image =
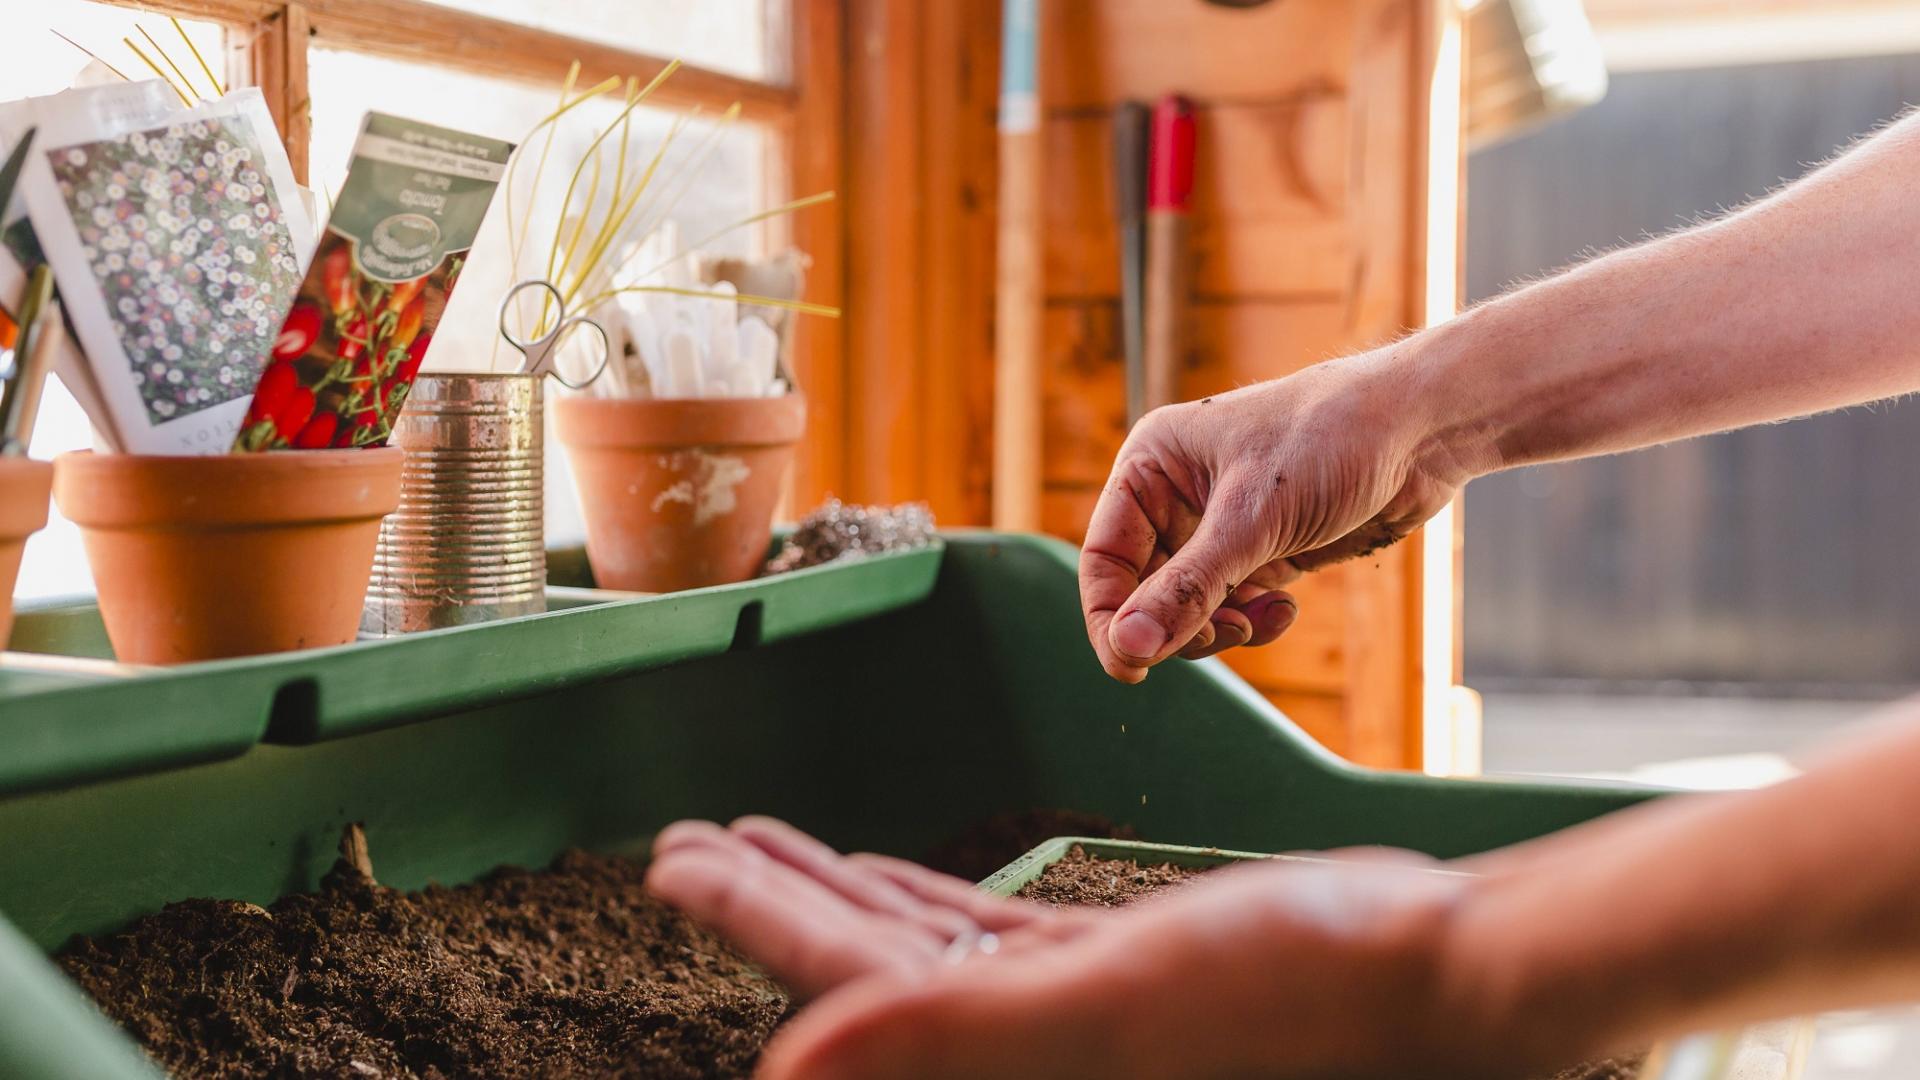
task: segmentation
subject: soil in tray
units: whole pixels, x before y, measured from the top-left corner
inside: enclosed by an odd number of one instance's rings
[[[570,851],[543,872],[504,868],[471,885],[403,893],[374,883],[363,836],[354,829],[343,843],[343,856],[317,893],[289,896],[268,907],[202,898],[175,903],[114,935],[74,941],[59,963],[168,1070],[180,1077],[729,1077],[749,1075],[762,1046],[788,1010],[786,995],[715,937],[644,895],[640,863]],[[1035,809],[980,821],[940,847],[934,856],[969,878],[983,878],[1046,838],[1062,834],[1130,837],[1131,831],[1089,814]]]
[[[1124,906],[1168,890],[1180,888],[1206,873],[1209,868],[1196,868],[1167,864],[1143,864],[1129,859],[1112,859],[1095,856],[1075,845],[1066,856],[1047,867],[1042,874],[1021,888],[1016,896],[1058,906]],[[1549,1080],[1639,1080],[1643,1072],[1644,1054],[1580,1065],[1554,1074]]]
[[[717,938],[644,894],[641,863],[573,850],[542,872],[504,868],[473,884],[405,893],[374,883],[362,839],[352,832],[318,893],[288,896],[269,907],[205,899],[177,902],[112,936],[76,939],[57,960],[160,1064],[178,1077],[344,1077],[348,1078],[563,1077],[727,1078],[749,1076],[764,1043],[789,1011],[787,995]],[[1049,903],[1123,905],[1189,881],[1204,871],[1095,858],[1077,848],[1020,893]],[[1552,1080],[1635,1080],[1639,1065],[1630,1061],[1587,1066],[1559,1074]]]
[[[379,886],[343,858],[317,893],[288,896],[267,909],[231,901],[191,900],[171,905],[114,936],[75,940],[58,962],[165,1067],[180,1077],[614,1077],[706,1078],[748,1076],[766,1039],[788,1011],[786,995],[719,940],[644,894],[640,863],[575,851],[565,853],[546,871],[503,869],[472,885],[407,893]]]

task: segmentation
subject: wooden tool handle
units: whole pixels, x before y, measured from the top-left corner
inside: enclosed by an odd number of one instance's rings
[[[999,177],[992,520],[997,529],[1037,531],[1041,523],[1043,426],[1041,364],[1044,295],[1042,193],[1043,150],[1038,91],[1038,0],[1004,0],[999,140]]]
[[[1146,410],[1144,343],[1144,311],[1147,191],[1151,112],[1145,104],[1127,100],[1116,108],[1113,136],[1117,227],[1120,235],[1121,267],[1121,323],[1126,386],[1127,422],[1130,427]]]
[[[1152,409],[1181,400],[1179,381],[1186,331],[1190,267],[1189,244],[1190,222],[1188,214],[1175,212],[1155,212],[1148,215],[1148,247],[1145,310],[1145,362],[1146,408]]]
[[[1043,317],[1042,237],[1040,231],[1039,160],[1042,150],[1037,133],[1001,136],[996,323],[996,377],[994,450],[993,523],[999,529],[1033,531],[1040,528],[1042,457],[1042,407],[1041,348]]]
[[[1150,162],[1145,343],[1146,406],[1150,409],[1180,401],[1179,376],[1186,337],[1186,314],[1190,268],[1188,210],[1194,186],[1197,135],[1194,108],[1185,98],[1170,94],[1155,104]]]

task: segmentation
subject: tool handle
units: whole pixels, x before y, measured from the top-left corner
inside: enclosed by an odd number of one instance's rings
[[[1179,374],[1186,335],[1190,271],[1189,240],[1190,220],[1184,213],[1150,213],[1148,223],[1144,361],[1145,405],[1148,410],[1179,401]]]
[[[611,340],[604,327],[598,322],[584,315],[574,315],[561,322],[554,332],[551,342],[545,346],[541,363],[530,367],[530,373],[552,376],[564,386],[575,391],[585,390],[606,372],[612,360]],[[598,365],[583,379],[577,382],[569,378],[560,367],[554,354],[570,332],[583,326],[589,328],[599,337],[601,357]]]
[[[1137,101],[1125,101],[1118,106],[1115,113],[1113,135],[1115,179],[1115,208],[1118,219],[1123,223],[1142,219],[1147,209],[1147,183],[1150,131],[1150,112],[1145,104]]]
[[[1041,142],[1039,88],[1039,0],[1003,0],[999,153],[998,236],[996,278],[994,418],[992,490],[992,522],[999,529],[1038,531],[1041,522],[1043,433],[1041,361],[1044,310],[1043,207],[1044,149]]]
[[[1154,111],[1150,169],[1145,318],[1145,360],[1146,408],[1151,409],[1180,400],[1179,375],[1186,336],[1190,264],[1188,211],[1194,185],[1197,134],[1192,103],[1177,95],[1170,95],[1159,100]]]
[[[1042,354],[1044,315],[1044,274],[1042,194],[1043,148],[1036,133],[1002,133],[1000,140],[1000,171],[995,313],[996,363],[992,495],[994,527],[1007,530],[1036,531],[1040,528],[1044,439]]]
[[[1178,95],[1168,95],[1158,102],[1154,110],[1149,208],[1154,211],[1186,212],[1193,192],[1197,135],[1192,103]]]
[[[1151,113],[1144,103],[1126,100],[1117,107],[1113,128],[1115,207],[1120,236],[1121,322],[1126,384],[1127,421],[1131,426],[1147,409],[1144,354],[1144,306],[1146,233],[1145,224]]]
[[[50,268],[44,263],[31,270],[24,294],[16,310],[18,321],[12,372],[0,389],[0,454],[13,455],[24,454],[30,440],[47,369],[52,360],[52,349],[47,345],[50,332],[49,317],[58,318],[52,303],[54,283]]]

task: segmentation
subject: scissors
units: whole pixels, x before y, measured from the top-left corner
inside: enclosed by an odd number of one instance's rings
[[[502,301],[499,313],[499,330],[503,337],[526,357],[519,373],[536,377],[551,375],[569,389],[579,390],[594,382],[606,369],[611,359],[610,341],[603,327],[585,315],[569,316],[561,293],[550,281],[540,278],[530,278],[517,283],[509,289]],[[599,364],[587,378],[577,383],[570,381],[557,365],[555,353],[561,340],[574,328],[582,325],[590,328],[600,336],[602,357]],[[547,292],[557,312],[556,322],[545,333],[530,338],[514,333],[508,326],[507,317],[519,293],[531,287]]]

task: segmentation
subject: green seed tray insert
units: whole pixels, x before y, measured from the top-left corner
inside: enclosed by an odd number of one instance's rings
[[[1748,1029],[1691,1036],[1654,1047],[1642,1074],[1644,1080],[1800,1080],[1813,1032],[1813,1021],[1798,1020],[1757,1026]],[[1326,861],[1308,857],[1131,841],[1069,836],[1046,840],[981,882],[979,888],[996,896],[1013,896],[1077,847],[1098,858],[1130,860],[1143,865],[1169,864],[1191,868],[1217,867],[1247,860]],[[1408,873],[1448,873],[1442,870],[1408,869]]]

